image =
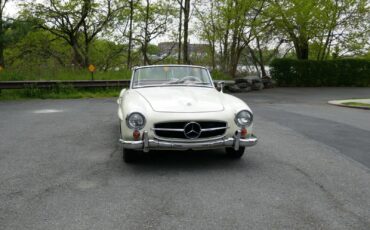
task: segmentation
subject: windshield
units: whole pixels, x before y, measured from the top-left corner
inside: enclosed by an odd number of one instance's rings
[[[184,66],[154,66],[152,67],[147,67],[136,69],[134,73],[132,85],[133,88],[147,87],[166,86],[192,86],[209,87],[213,87],[208,71],[205,69],[200,67]]]

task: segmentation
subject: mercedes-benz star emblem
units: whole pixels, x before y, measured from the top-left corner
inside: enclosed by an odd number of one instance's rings
[[[186,124],[184,128],[184,135],[189,139],[194,139],[199,137],[201,133],[201,128],[200,124],[199,124],[195,122],[190,122]]]

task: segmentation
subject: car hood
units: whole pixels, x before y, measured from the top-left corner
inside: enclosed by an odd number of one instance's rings
[[[135,91],[141,95],[150,105],[154,111],[159,112],[172,112],[183,113],[206,112],[212,112],[223,111],[224,108],[221,97],[222,96],[220,92],[213,88],[197,87],[182,87],[175,86],[171,87],[156,87],[136,89]]]

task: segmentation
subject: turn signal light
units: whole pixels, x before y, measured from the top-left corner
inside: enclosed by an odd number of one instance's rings
[[[243,137],[243,138],[247,136],[247,130],[248,129],[245,128],[241,129],[241,137]]]
[[[133,135],[134,140],[139,140],[140,136],[140,132],[138,130],[134,130]]]

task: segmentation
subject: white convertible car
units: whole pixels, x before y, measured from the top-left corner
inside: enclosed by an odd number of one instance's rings
[[[117,101],[118,105],[118,115],[120,123],[120,141],[123,145],[123,159],[127,162],[131,162],[137,159],[138,151],[148,152],[150,150],[189,150],[225,148],[228,155],[233,158],[240,158],[244,153],[245,147],[256,145],[257,139],[252,133],[253,114],[247,104],[235,97],[222,92],[223,85],[220,81],[220,92],[215,88],[209,72],[205,67],[186,65],[154,65],[134,68],[129,89],[123,89]]]

